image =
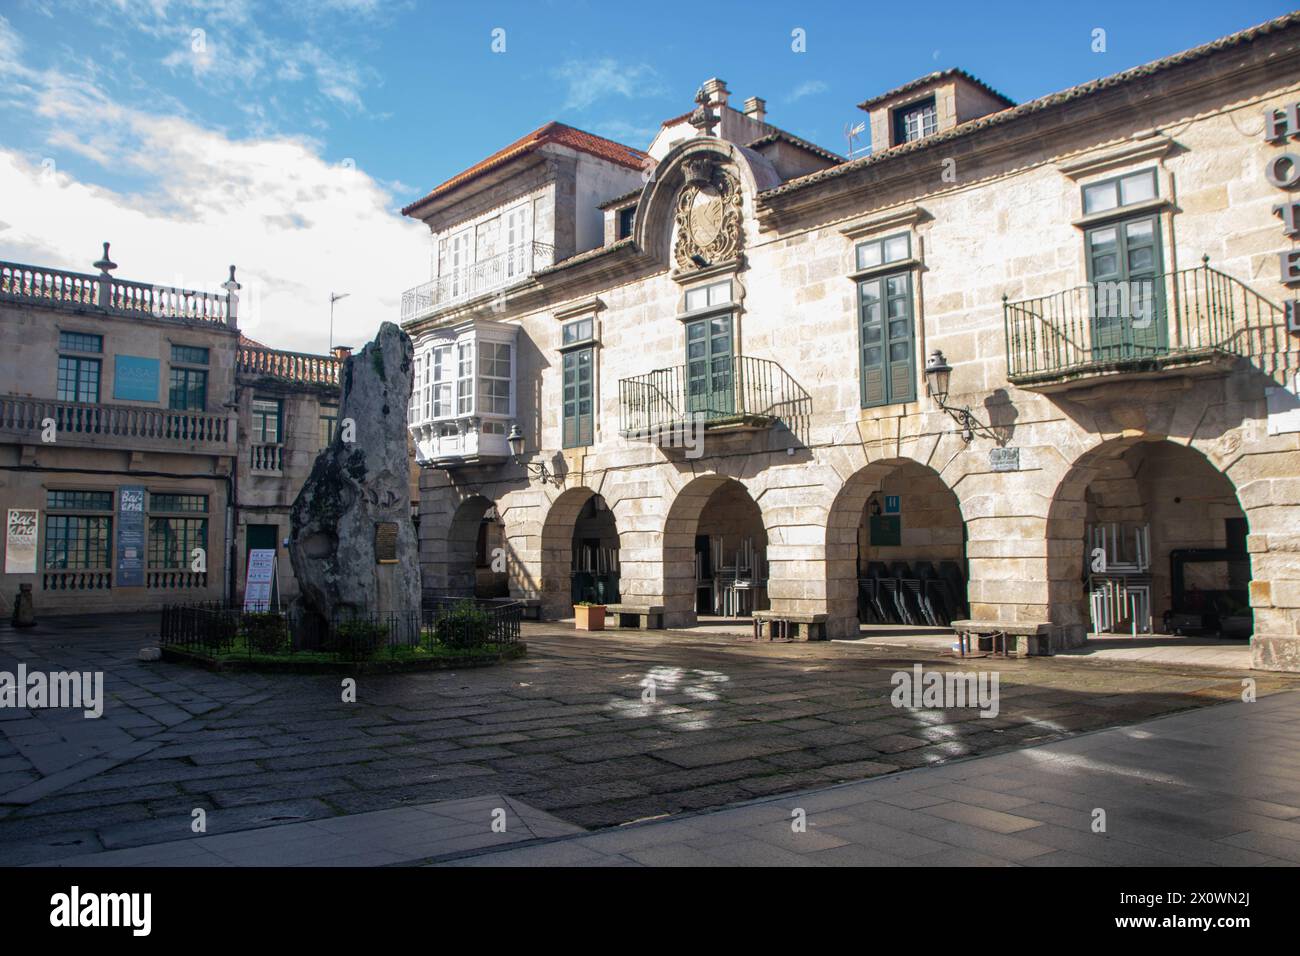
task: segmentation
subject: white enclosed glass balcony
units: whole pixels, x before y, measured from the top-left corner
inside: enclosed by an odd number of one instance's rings
[[[403,323],[424,317],[448,306],[512,286],[529,278],[535,272],[554,263],[554,247],[548,243],[526,242],[510,247],[506,251],[479,261],[451,268],[448,273],[403,292],[400,317]]]

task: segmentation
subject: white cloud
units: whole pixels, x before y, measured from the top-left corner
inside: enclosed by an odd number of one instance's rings
[[[88,273],[103,240],[111,240],[120,278],[215,291],[233,261],[244,289],[241,327],[253,337],[279,348],[323,352],[328,340],[328,293],[351,292],[350,300],[336,309],[336,341],[358,345],[372,337],[380,321],[397,319],[401,291],[428,278],[427,232],[396,214],[394,196],[364,172],[324,161],[318,144],[305,138],[234,139],[180,117],[152,114],[119,106],[87,82],[43,74],[34,115],[50,123],[46,145],[73,152],[112,169],[142,174],[152,185],[135,194],[111,190],[45,167],[14,150],[0,148],[0,195],[5,196],[5,225],[0,228],[0,258]]]
[[[786,102],[794,102],[806,97],[826,92],[829,90],[829,85],[823,81],[819,80],[809,80],[800,84],[786,96]]]
[[[554,70],[553,75],[569,84],[564,109],[583,110],[608,95],[640,99],[661,94],[663,89],[654,69],[647,64],[625,64],[610,57],[596,60],[570,60]]]

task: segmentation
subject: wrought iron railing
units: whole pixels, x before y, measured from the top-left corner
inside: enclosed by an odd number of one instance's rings
[[[500,254],[451,270],[446,274],[403,292],[400,317],[403,322],[426,315],[438,308],[510,286],[526,279],[536,271],[554,264],[554,246],[540,242],[530,242],[517,245]]]
[[[518,643],[523,604],[463,600],[427,602],[423,608],[391,613],[360,611],[338,615],[327,621],[297,610],[252,612],[216,601],[164,606],[161,613],[159,645],[209,657],[270,658],[308,654],[334,661],[351,661],[418,656],[419,651],[469,652],[504,648]]]
[[[92,308],[119,314],[230,324],[229,295],[220,293],[211,293],[110,278],[105,288],[103,276],[79,273],[11,262],[0,262],[0,300],[42,304],[59,307]]]
[[[228,414],[90,403],[77,403],[13,396],[0,396],[0,434],[38,441],[48,434],[53,441],[95,444],[113,444],[115,439],[164,447],[176,445],[233,445],[234,431]]]
[[[248,347],[239,347],[236,370],[241,375],[273,378],[284,381],[303,384],[338,386],[342,360],[335,357]]]
[[[652,437],[665,431],[697,423],[709,426],[748,421],[761,425],[781,420],[789,427],[809,414],[809,394],[775,361],[746,356],[733,356],[656,370],[619,381],[620,434],[627,438]]]
[[[1008,377],[1014,383],[1137,368],[1158,368],[1217,353],[1268,360],[1285,354],[1290,347],[1282,309],[1230,275],[1211,267],[1206,256],[1201,266],[1123,282],[1094,282],[1042,297],[1003,303]]]

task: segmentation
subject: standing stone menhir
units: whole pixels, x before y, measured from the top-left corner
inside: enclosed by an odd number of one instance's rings
[[[331,444],[318,455],[311,473],[291,509],[290,557],[305,609],[328,620],[360,613],[385,615],[419,610],[421,594],[417,539],[410,512],[406,415],[413,384],[413,346],[410,338],[393,323],[384,322],[373,342],[346,360],[341,371],[341,398],[338,430]]]

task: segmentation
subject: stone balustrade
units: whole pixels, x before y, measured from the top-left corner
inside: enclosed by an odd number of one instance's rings
[[[231,454],[235,444],[235,431],[229,413],[149,408],[93,403],[76,403],[16,396],[0,396],[0,438],[26,444],[68,444],[144,448],[171,451],[191,450]]]

